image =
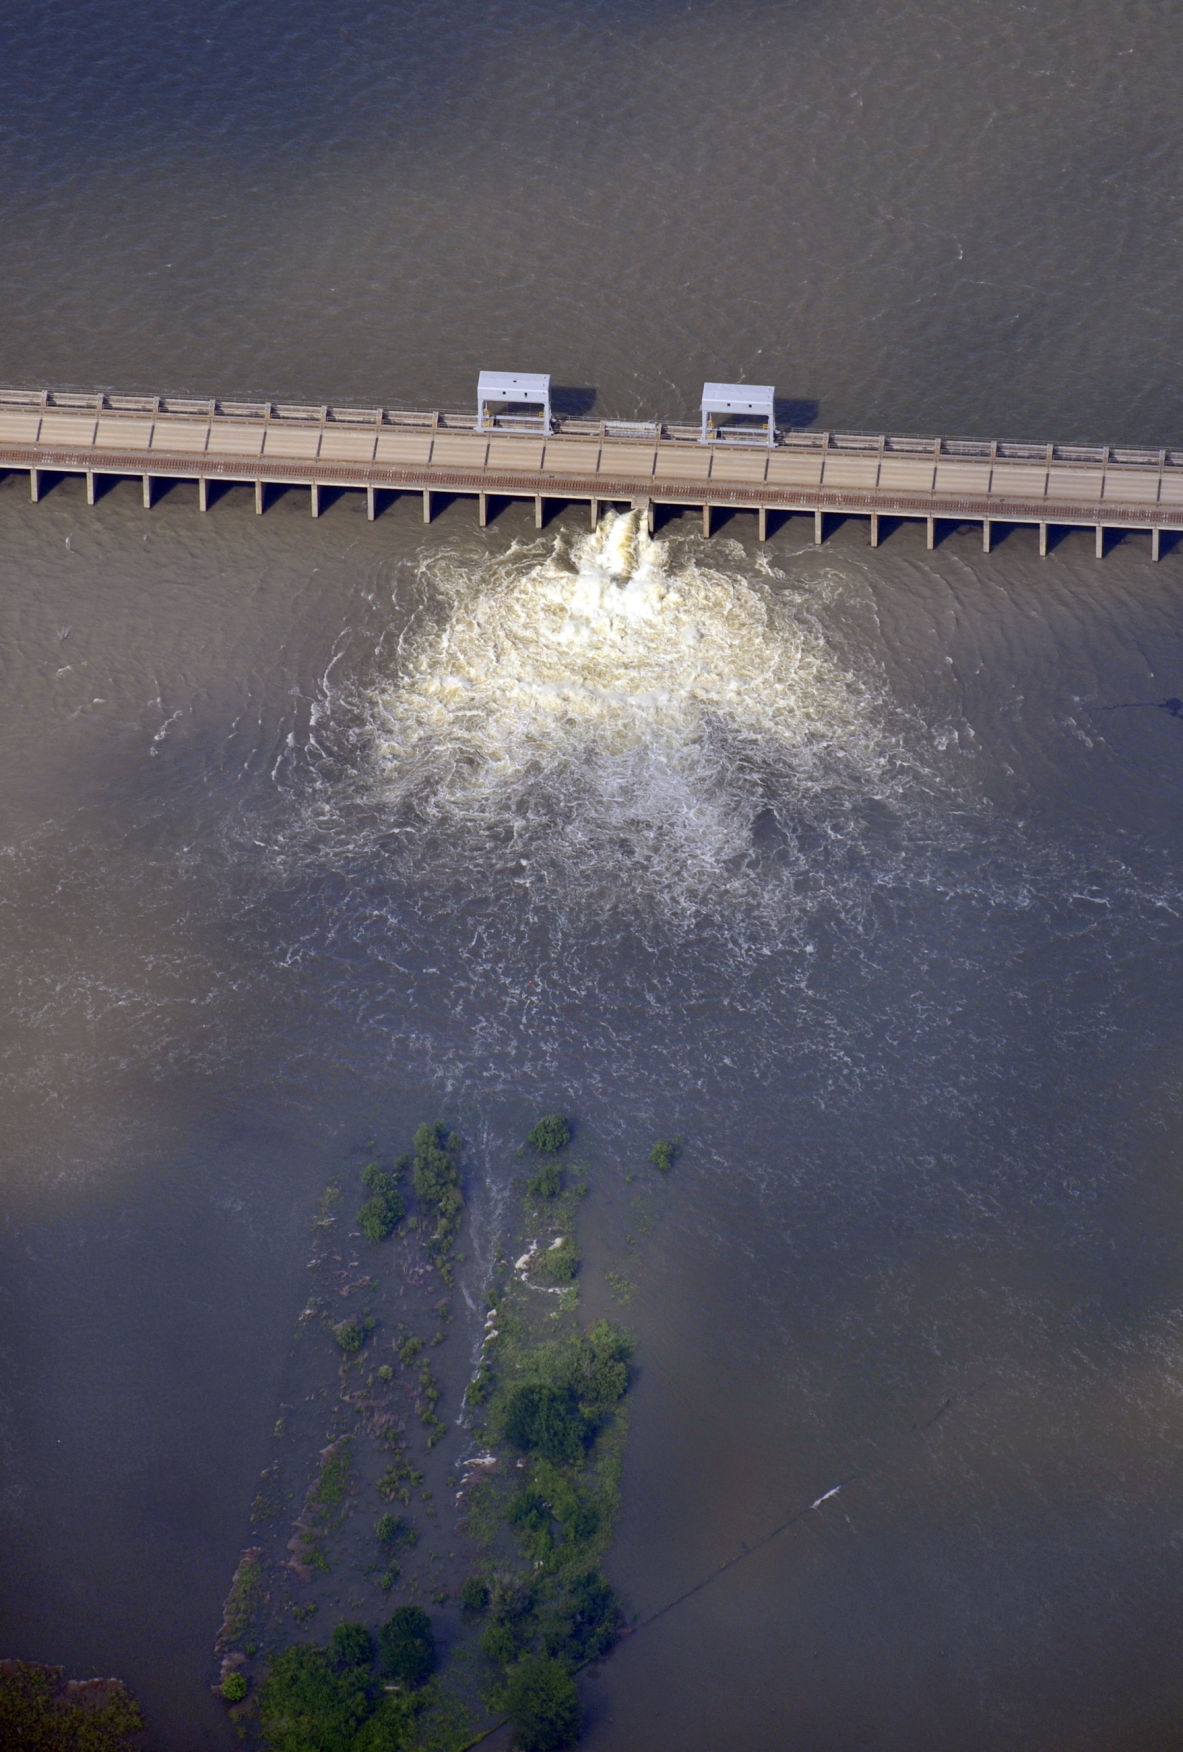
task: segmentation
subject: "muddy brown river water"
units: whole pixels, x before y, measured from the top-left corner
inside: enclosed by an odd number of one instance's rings
[[[232,1745],[209,1653],[276,1414],[316,1196],[351,1152],[439,1113],[467,1137],[474,1233],[464,1284],[473,1344],[517,1141],[538,1110],[570,1110],[589,1166],[588,1259],[619,1258],[631,1220],[614,1178],[639,1136],[687,1139],[627,1311],[641,1357],[613,1578],[645,1626],[586,1685],[589,1748],[1164,1749],[1179,1740],[1183,1239],[1179,1178],[1183,722],[1183,553],[1067,535],[1040,561],[1033,533],[952,531],[932,554],[909,526],[872,552],[855,522],[815,549],[803,519],[760,548],[742,515],[703,543],[688,516],[649,541],[624,520],[589,537],[577,508],[536,534],[525,506],[480,529],[463,501],[425,530],[411,501],[370,523],[348,495],[311,523],[304,494],[280,495],[260,520],[245,488],[198,514],[192,487],[174,487],[146,514],[131,482],[87,508],[77,480],[30,506],[25,477],[0,478],[4,1222],[0,1237],[0,1653],[124,1676],[145,1699],[160,1752],[223,1752]],[[62,14],[9,6],[0,74],[0,381],[26,385],[465,407],[481,365],[547,371],[600,415],[692,415],[704,377],[774,381],[798,424],[1041,439],[1180,444],[1178,9],[1170,5],[729,4],[126,8],[88,0]]]

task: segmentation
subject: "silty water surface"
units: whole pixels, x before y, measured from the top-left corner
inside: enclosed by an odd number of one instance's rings
[[[3,483],[8,1206],[4,1281],[5,1651],[130,1677],[167,1748],[226,1744],[206,1656],[272,1422],[312,1199],[348,1149],[440,1109],[474,1140],[474,1197],[487,1246],[522,1125],[541,1101],[577,1112],[593,1164],[591,1248],[619,1258],[633,1217],[617,1171],[651,1135],[681,1128],[689,1145],[634,1269],[642,1358],[615,1578],[647,1618],[745,1550],[751,1554],[635,1636],[587,1691],[591,1745],[1168,1745],[1177,1719],[1177,1067],[1179,726],[1178,567],[1124,542],[1099,567],[1075,535],[1041,563],[1021,533],[984,559],[968,533],[927,556],[910,529],[873,554],[853,524],[817,554],[792,524],[761,554],[741,519],[707,545],[676,523],[651,545],[627,518],[588,538],[574,513],[537,539],[515,512],[482,534],[463,502],[426,533],[403,505],[372,526],[344,499],[315,526],[294,494],[257,520],[235,492],[203,519],[182,487],[146,516],[123,485],[88,512],[73,482],[32,508],[17,478]],[[7,15],[3,377],[26,383],[460,403],[480,363],[548,367],[612,413],[685,412],[702,376],[770,378],[829,423],[1167,443],[1179,437],[1166,364],[1180,352],[1170,245],[1179,199],[1169,72],[1180,51],[1153,9],[924,8],[900,19],[849,7],[334,10],[333,18],[77,8],[67,35],[35,10]]]

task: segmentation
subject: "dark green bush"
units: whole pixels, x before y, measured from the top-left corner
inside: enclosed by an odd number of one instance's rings
[[[662,1139],[656,1142],[649,1154],[649,1162],[663,1173],[669,1173],[672,1169],[677,1152],[677,1145],[671,1141]]]
[[[483,1628],[479,1641],[480,1649],[487,1659],[499,1666],[505,1667],[515,1660],[521,1649],[521,1640],[512,1622],[495,1618]]]
[[[553,1612],[544,1629],[543,1640],[547,1653],[562,1657],[575,1667],[607,1654],[619,1638],[623,1615],[617,1596],[611,1586],[594,1568],[577,1576],[569,1583],[566,1597]]]
[[[373,1662],[375,1649],[373,1638],[365,1625],[358,1622],[346,1622],[336,1626],[332,1632],[327,1651],[329,1663],[338,1673],[350,1668],[369,1669]]]
[[[248,1683],[244,1674],[240,1671],[235,1670],[227,1673],[220,1685],[221,1696],[229,1703],[236,1703],[244,1700],[248,1692]]]
[[[488,1584],[481,1575],[472,1575],[465,1580],[461,1587],[459,1597],[461,1607],[464,1612],[473,1615],[478,1615],[486,1611],[489,1605],[490,1595]]]
[[[502,1695],[502,1703],[513,1724],[515,1744],[523,1752],[561,1752],[574,1745],[579,1736],[580,1714],[575,1684],[568,1669],[554,1658],[541,1657],[523,1661],[511,1671]]]
[[[455,1134],[448,1134],[441,1125],[422,1124],[415,1133],[412,1175],[415,1192],[422,1205],[437,1217],[435,1241],[437,1251],[446,1250],[455,1234],[463,1201],[457,1162],[462,1140]]]
[[[348,1355],[353,1355],[360,1351],[376,1324],[371,1320],[350,1317],[332,1327],[333,1335],[340,1349]]]
[[[579,1265],[579,1256],[573,1237],[563,1237],[557,1245],[544,1249],[535,1255],[531,1263],[530,1275],[537,1282],[553,1285],[568,1283],[574,1279]]]
[[[418,1606],[399,1607],[380,1629],[378,1637],[379,1652],[383,1673],[413,1689],[420,1686],[430,1677],[436,1662],[434,1637],[429,1616]]]
[[[543,1154],[557,1153],[567,1145],[571,1136],[571,1127],[567,1118],[559,1113],[541,1117],[527,1135],[527,1143],[530,1147]]]
[[[376,1527],[377,1538],[383,1546],[390,1548],[402,1542],[412,1545],[417,1543],[417,1535],[413,1526],[406,1518],[387,1512],[380,1517]]]
[[[503,1423],[505,1435],[513,1445],[525,1451],[537,1451],[547,1459],[561,1464],[578,1460],[584,1451],[589,1433],[587,1422],[578,1404],[572,1388],[541,1382],[526,1382],[513,1389],[506,1400]]]
[[[564,1175],[562,1167],[556,1162],[548,1161],[541,1165],[537,1171],[527,1182],[527,1193],[536,1200],[554,1200],[563,1190]]]
[[[354,1667],[335,1673],[324,1653],[311,1645],[296,1644],[274,1657],[260,1692],[260,1723],[273,1752],[348,1752],[355,1733],[370,1712],[373,1694],[367,1676]]]
[[[358,1223],[366,1237],[373,1242],[379,1242],[390,1234],[405,1215],[406,1205],[394,1176],[384,1171],[374,1162],[363,1171],[362,1180],[371,1195],[362,1206],[358,1215]]]
[[[539,1533],[548,1529],[552,1518],[549,1506],[544,1496],[536,1489],[529,1486],[518,1493],[511,1501],[507,1517],[511,1526]]]
[[[360,1729],[351,1744],[349,1752],[402,1752],[419,1744],[416,1729],[417,1699],[404,1693],[396,1692],[384,1696],[370,1718]]]

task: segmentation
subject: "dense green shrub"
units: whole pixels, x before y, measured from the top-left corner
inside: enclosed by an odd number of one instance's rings
[[[527,1182],[527,1193],[536,1200],[554,1200],[563,1190],[564,1177],[563,1168],[556,1162],[547,1160]]]
[[[223,1699],[230,1703],[236,1703],[244,1700],[248,1692],[248,1683],[244,1674],[240,1671],[235,1670],[226,1674],[220,1685],[220,1692]]]
[[[535,1281],[546,1284],[557,1285],[571,1282],[576,1275],[580,1261],[579,1256],[573,1237],[568,1236],[561,1239],[557,1245],[546,1248],[535,1255],[531,1263],[530,1274]]]
[[[6,1659],[0,1661],[0,1746],[13,1752],[129,1752],[133,1744],[139,1746],[143,1720],[137,1701],[121,1682],[114,1680],[85,1682],[72,1688],[64,1669]]]
[[[598,1570],[590,1569],[573,1578],[568,1584],[566,1595],[554,1610],[544,1628],[543,1642],[548,1654],[561,1656],[575,1667],[607,1654],[619,1638],[623,1615],[616,1593]]]
[[[374,1329],[375,1321],[350,1317],[332,1326],[333,1335],[340,1349],[348,1355],[353,1355],[360,1351],[366,1340]]]
[[[527,1135],[527,1144],[540,1153],[549,1154],[557,1153],[567,1145],[571,1136],[571,1127],[567,1118],[559,1113],[541,1117]]]
[[[506,1516],[511,1526],[537,1533],[545,1531],[549,1528],[552,1518],[550,1508],[545,1497],[536,1488],[526,1487],[512,1499]]]
[[[513,1445],[525,1451],[537,1451],[547,1459],[560,1463],[569,1463],[581,1458],[590,1431],[571,1386],[558,1386],[545,1382],[525,1382],[512,1389],[505,1403],[503,1422],[505,1435]]]
[[[587,1333],[571,1342],[571,1382],[581,1401],[597,1409],[608,1409],[626,1393],[630,1379],[631,1342],[621,1330],[605,1319],[594,1323]]]
[[[574,1745],[579,1735],[580,1715],[575,1685],[568,1668],[553,1658],[542,1657],[523,1661],[511,1671],[502,1695],[503,1705],[513,1724],[515,1744],[523,1752],[560,1752]]]
[[[361,1728],[352,1742],[349,1752],[399,1752],[419,1744],[416,1728],[417,1700],[405,1693],[396,1692],[385,1695],[370,1718]]]
[[[373,1638],[365,1625],[358,1622],[345,1622],[336,1626],[332,1632],[327,1651],[330,1665],[338,1672],[351,1668],[369,1669],[373,1662],[375,1649]]]
[[[429,1617],[420,1607],[406,1606],[397,1609],[379,1630],[378,1643],[382,1670],[388,1676],[414,1688],[424,1684],[434,1670],[436,1659],[434,1637]]]
[[[353,1736],[370,1712],[374,1692],[366,1675],[355,1667],[336,1673],[323,1652],[309,1645],[296,1644],[275,1656],[260,1691],[260,1723],[273,1752],[350,1752]]]
[[[406,1518],[386,1512],[379,1519],[376,1530],[378,1540],[384,1547],[391,1548],[401,1542],[405,1542],[410,1545],[417,1543],[417,1535],[413,1526]]]
[[[656,1142],[649,1153],[649,1162],[661,1172],[667,1174],[671,1171],[677,1152],[677,1145],[671,1141],[662,1139]]]
[[[412,1174],[415,1193],[422,1205],[436,1216],[435,1248],[437,1252],[446,1251],[455,1234],[464,1203],[457,1163],[461,1140],[456,1134],[448,1134],[441,1125],[424,1123],[415,1133]]]
[[[396,1177],[382,1170],[377,1163],[370,1163],[363,1172],[362,1179],[371,1196],[363,1204],[358,1215],[359,1226],[368,1239],[376,1243],[387,1237],[402,1219],[406,1211],[405,1201],[398,1189]]]
[[[489,1605],[490,1593],[487,1582],[479,1575],[472,1575],[465,1580],[461,1587],[459,1597],[461,1607],[464,1612],[473,1615],[478,1615],[486,1611]]]

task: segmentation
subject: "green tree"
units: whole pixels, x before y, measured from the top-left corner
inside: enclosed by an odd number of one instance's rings
[[[416,1727],[416,1701],[404,1693],[389,1693],[381,1700],[371,1717],[362,1725],[353,1741],[350,1752],[401,1752],[417,1744]]]
[[[352,1668],[368,1670],[372,1664],[375,1650],[373,1638],[365,1625],[359,1622],[344,1622],[333,1628],[327,1652],[330,1665],[339,1672]]]
[[[244,1674],[239,1671],[230,1671],[224,1678],[221,1683],[220,1689],[222,1697],[229,1703],[238,1703],[246,1698],[248,1690],[248,1682]]]
[[[324,1652],[310,1645],[296,1644],[274,1657],[260,1692],[260,1721],[273,1752],[350,1752],[353,1735],[370,1714],[373,1692],[367,1676],[355,1667],[336,1673]]]
[[[12,1660],[0,1661],[0,1746],[10,1752],[128,1752],[144,1724],[139,1705],[119,1681],[97,1681],[68,1692],[65,1670]]]
[[[390,1234],[405,1215],[406,1205],[394,1175],[382,1170],[376,1163],[370,1163],[363,1172],[362,1179],[371,1196],[363,1204],[358,1215],[359,1226],[368,1239],[377,1243]]]
[[[502,1697],[503,1705],[512,1722],[516,1746],[523,1752],[560,1752],[574,1745],[579,1736],[580,1714],[575,1684],[568,1669],[560,1661],[547,1657],[524,1660],[510,1672]]]
[[[549,1460],[562,1464],[577,1461],[584,1451],[589,1433],[587,1423],[570,1386],[556,1386],[546,1382],[529,1382],[518,1385],[509,1393],[504,1409],[504,1432],[509,1441],[524,1451],[536,1451]]]
[[[539,1119],[527,1135],[527,1144],[540,1153],[553,1154],[563,1149],[570,1141],[571,1133],[570,1123],[566,1117],[560,1114],[550,1114]]]
[[[446,1248],[454,1235],[464,1203],[457,1162],[462,1140],[457,1135],[446,1133],[442,1125],[424,1123],[415,1132],[412,1172],[414,1190],[422,1205],[437,1216],[436,1248]]]
[[[434,1637],[429,1616],[420,1607],[406,1606],[397,1609],[379,1630],[378,1641],[382,1670],[388,1676],[414,1688],[424,1684],[434,1670],[436,1657]]]

